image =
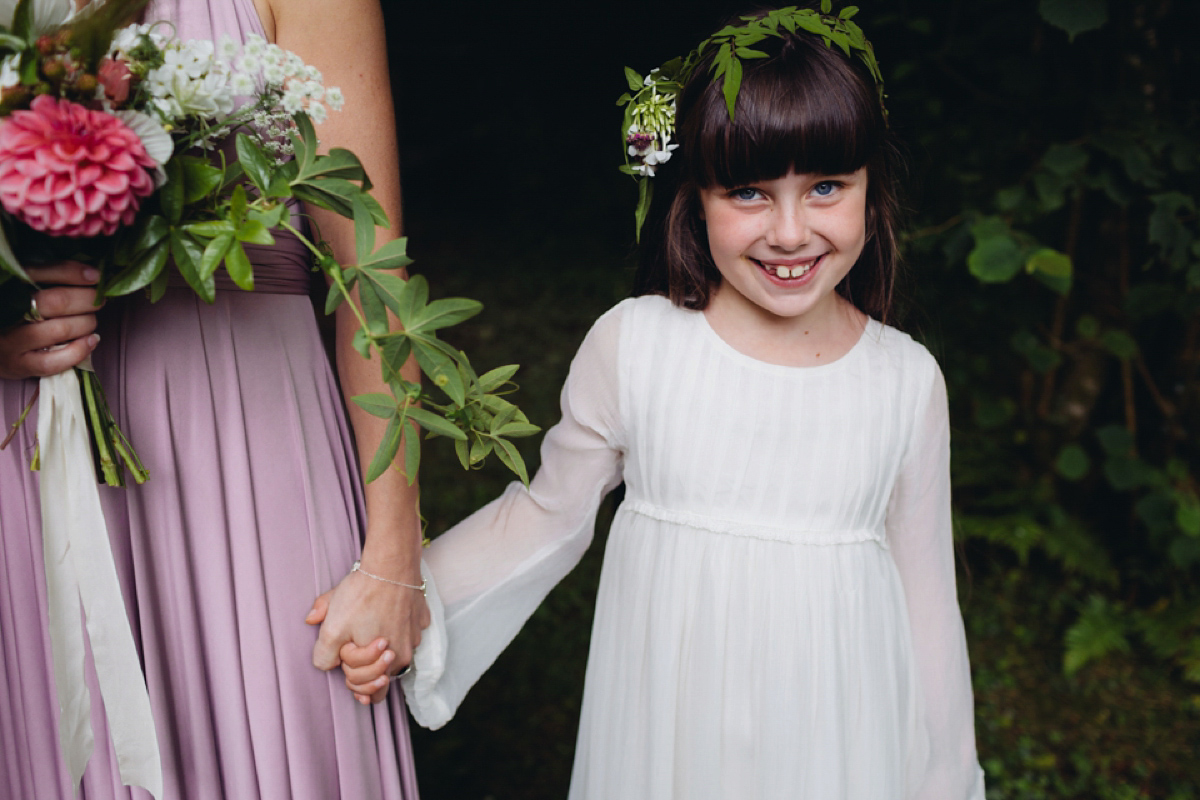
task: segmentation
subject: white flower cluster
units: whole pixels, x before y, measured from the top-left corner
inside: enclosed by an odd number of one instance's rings
[[[235,90],[239,95],[249,95],[257,90],[260,94],[277,95],[279,108],[288,115],[303,111],[318,125],[327,118],[326,104],[334,111],[340,110],[343,103],[342,92],[336,88],[325,88],[322,83],[322,75],[316,68],[305,64],[298,56],[274,44],[266,42],[261,36],[250,34],[242,48],[241,57],[236,61]],[[225,52],[233,53],[236,45],[223,40],[221,46]]]
[[[306,64],[296,55],[251,33],[241,48],[227,37],[223,38],[219,46],[222,55],[237,66],[232,78],[235,95],[259,97],[250,121],[260,145],[280,163],[293,152],[287,135],[294,129],[293,115],[304,111],[315,124],[324,123],[329,109],[340,111],[345,100],[339,88],[324,88],[320,71]]]
[[[151,104],[167,123],[178,122],[190,117],[220,122],[234,110],[234,100],[230,70],[226,63],[216,58],[214,44],[205,40],[182,40],[172,39],[162,47],[163,64],[147,73],[144,85],[151,98]]]
[[[635,171],[644,176],[653,177],[657,166],[668,161],[678,144],[673,142],[675,111],[676,106],[674,93],[660,94],[656,85],[659,70],[655,69],[644,80],[644,85],[650,88],[649,96],[637,103],[631,110],[631,123],[626,133],[627,153],[637,161],[632,166]]]
[[[161,51],[169,40],[161,34],[155,31],[155,26],[134,24],[115,32],[107,56],[112,59],[127,62],[134,62],[133,51],[142,44],[143,37],[148,37],[151,44],[157,49]]]

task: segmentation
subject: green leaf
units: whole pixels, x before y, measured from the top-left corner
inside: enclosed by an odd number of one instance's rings
[[[1108,20],[1107,3],[1103,0],[1039,0],[1038,10],[1042,18],[1048,23],[1066,32],[1071,42],[1078,34],[1101,28]]]
[[[483,308],[482,304],[477,301],[465,298],[446,298],[431,302],[420,312],[406,324],[406,328],[412,332],[429,332],[457,324],[478,314]]]
[[[115,280],[105,286],[104,292],[106,296],[119,296],[131,293],[148,285],[165,269],[170,253],[169,241],[160,241],[140,254],[129,267],[117,276]]]
[[[1026,262],[1026,271],[1042,280],[1060,294],[1065,294],[1070,290],[1072,275],[1072,262],[1068,256],[1058,251],[1048,248],[1042,248],[1031,254]]]
[[[1187,264],[1189,247],[1193,245],[1194,236],[1181,219],[1181,213],[1195,217],[1196,205],[1194,198],[1179,192],[1168,192],[1150,196],[1154,206],[1149,219],[1149,240],[1156,246],[1163,257],[1174,269],[1181,269]]]
[[[345,301],[345,297],[339,288],[335,285],[330,285],[327,291],[324,312],[327,316],[333,314],[341,304]]]
[[[1195,537],[1200,537],[1200,500],[1194,491],[1189,489],[1176,492],[1176,507],[1175,520],[1181,530],[1188,535]]]
[[[454,447],[456,455],[461,465],[465,469],[471,469],[469,446],[467,440],[455,440]]]
[[[406,237],[388,240],[376,250],[365,258],[359,258],[359,266],[380,270],[393,270],[405,267],[413,262],[406,255],[407,241]]]
[[[1015,333],[1011,340],[1012,347],[1026,358],[1032,369],[1040,373],[1045,373],[1056,367],[1061,363],[1062,357],[1057,351],[1047,346],[1036,336],[1027,330],[1022,330]]]
[[[1130,453],[1134,443],[1133,437],[1125,426],[1115,425],[1106,425],[1096,432],[1097,437],[1106,453],[1111,455]]]
[[[504,465],[516,474],[527,487],[529,482],[526,466],[519,452],[514,445],[502,438],[494,438],[494,444],[496,453]]]
[[[261,221],[256,219],[248,219],[236,232],[237,241],[264,246],[269,246],[275,243],[274,237],[271,233]]]
[[[419,364],[432,383],[443,391],[457,406],[465,405],[465,387],[456,365],[456,360],[450,357],[439,347],[442,343],[423,336],[410,334],[413,350]]]
[[[386,307],[399,317],[405,305],[405,295],[407,291],[408,283],[397,275],[372,269],[364,268],[359,271],[364,282],[370,282],[375,292]]]
[[[1037,193],[1041,210],[1048,213],[1062,208],[1066,202],[1066,192],[1071,186],[1071,180],[1047,171],[1042,171],[1035,174],[1034,179],[1034,186]]]
[[[466,440],[467,436],[462,430],[443,417],[426,409],[418,407],[411,407],[408,412],[409,417],[431,433],[458,440]]]
[[[1136,340],[1127,332],[1119,330],[1107,330],[1100,337],[1101,342],[1106,349],[1119,359],[1127,361],[1137,356],[1139,349]]]
[[[624,71],[630,91],[635,93],[641,91],[645,86],[643,77],[629,67],[625,67]]]
[[[205,159],[184,155],[179,156],[184,185],[183,202],[187,204],[194,203],[206,197],[219,189],[223,182],[224,173],[222,169],[213,165]]]
[[[232,190],[230,194],[230,211],[232,219],[235,223],[242,221],[245,218],[247,206],[247,197],[244,185],[238,184]]]
[[[238,133],[235,145],[238,161],[246,175],[261,193],[265,193],[271,182],[272,174],[271,162],[260,147],[246,134]]]
[[[981,240],[977,239],[976,245],[968,256],[968,268],[971,274],[983,283],[998,283],[1010,281],[1020,270],[1022,266],[1021,250],[1017,243],[1010,235],[988,237]]]
[[[740,89],[743,73],[741,62],[736,59],[731,59],[725,74],[722,90],[731,121],[734,118],[736,100]]]
[[[1076,481],[1084,477],[1090,469],[1090,460],[1085,450],[1077,444],[1068,444],[1061,449],[1055,463],[1055,468],[1059,475],[1071,481]]]
[[[404,424],[399,416],[393,416],[389,420],[381,441],[367,469],[366,482],[372,482],[383,474],[392,464],[397,454],[402,437]]]
[[[156,277],[152,280],[148,289],[148,298],[150,303],[155,303],[162,299],[165,294],[168,284],[168,270],[164,269],[159,271]]]
[[[202,280],[211,278],[234,243],[233,233],[223,233],[212,239],[205,248],[202,254],[198,268],[199,274]]]
[[[385,419],[390,419],[398,413],[396,398],[388,394],[380,393],[370,393],[372,394],[357,395],[350,398],[354,403],[371,415]]]
[[[403,471],[410,486],[416,481],[418,475],[421,457],[420,438],[414,430],[404,437],[404,456]]]
[[[638,180],[638,188],[639,196],[637,205],[635,211],[635,240],[640,242],[640,232],[643,226],[649,210],[653,195],[653,188],[651,180],[646,176],[642,175]]]
[[[1076,333],[1080,338],[1088,340],[1094,339],[1100,332],[1100,323],[1093,315],[1085,314],[1080,317],[1076,323]]]
[[[226,270],[233,282],[241,289],[252,292],[254,288],[253,273],[253,267],[240,241],[233,241],[226,254],[225,261]]]
[[[164,166],[167,180],[160,190],[158,196],[163,215],[170,225],[176,225],[181,221],[184,198],[184,190],[180,157],[176,157],[169,160]]]
[[[376,291],[375,286],[371,281],[363,279],[359,284],[359,297],[369,330],[373,335],[382,335],[388,333],[390,327],[386,307]]]
[[[135,235],[132,246],[134,253],[142,252],[150,249],[164,240],[169,233],[169,227],[165,219],[159,215],[148,215],[140,219],[135,228]]]
[[[190,235],[209,239],[226,234],[232,235],[236,229],[232,223],[226,220],[205,220],[207,221],[192,222],[185,224],[182,228]]]
[[[499,388],[513,377],[519,369],[519,365],[506,365],[489,371],[479,378],[478,382],[480,390],[485,393],[489,393],[494,391]]]
[[[169,236],[171,254],[181,275],[202,300],[210,304],[215,301],[215,283],[211,273],[206,277],[200,276],[199,269],[204,253],[204,249],[195,238],[179,230],[172,230]]]
[[[289,213],[287,206],[282,203],[280,203],[265,211],[260,211],[255,209],[249,210],[249,219],[258,222],[269,230],[278,227]]]
[[[406,333],[393,333],[383,339],[382,356],[384,365],[385,379],[390,381],[393,377],[399,377],[401,368],[408,359],[412,351],[412,343]]]
[[[21,266],[11,248],[2,224],[0,224],[0,269],[14,275],[27,283],[34,283],[30,277]]]
[[[407,287],[400,300],[400,310],[398,315],[405,328],[409,327],[409,321],[415,318],[418,313],[425,307],[428,299],[428,284],[422,275],[414,275],[407,280]]]
[[[351,202],[355,233],[356,253],[357,262],[361,265],[365,263],[374,250],[375,246],[375,226],[374,221],[361,196],[353,196]]]
[[[1109,456],[1105,463],[1104,470],[1105,476],[1111,486],[1118,491],[1124,492],[1129,491],[1151,484],[1155,479],[1154,471],[1140,459],[1130,454],[1114,454]]]
[[[515,438],[530,436],[540,432],[540,427],[527,422],[513,421],[502,426],[495,432],[499,435]]]
[[[366,359],[370,358],[371,339],[367,332],[361,328],[357,328],[354,332],[351,343],[353,348],[357,351],[362,358]]]
[[[1069,676],[1088,663],[1115,652],[1126,653],[1130,648],[1126,635],[1127,623],[1119,606],[1114,606],[1099,594],[1090,597],[1080,616],[1067,632],[1065,638],[1064,670]]]
[[[1087,165],[1089,157],[1082,147],[1075,145],[1054,144],[1047,151],[1042,160],[1042,164],[1053,173],[1063,177],[1069,177],[1082,171]]]
[[[1011,212],[1017,209],[1027,201],[1027,195],[1023,186],[1019,186],[1009,187],[998,191],[996,195],[996,204],[998,209],[1003,212]]]

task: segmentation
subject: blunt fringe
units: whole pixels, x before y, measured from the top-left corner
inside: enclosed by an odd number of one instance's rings
[[[718,80],[714,82],[707,61],[698,66],[677,100],[676,156],[660,167],[653,181],[657,196],[644,229],[644,243],[635,284],[635,294],[663,294],[678,306],[699,310],[705,308],[721,278],[708,249],[706,228],[700,214],[699,190],[720,186],[730,189],[784,176],[790,171],[837,176],[867,167],[866,240],[861,256],[836,291],[870,316],[889,323],[899,262],[897,239],[899,208],[896,185],[899,157],[883,115],[874,81],[863,66],[814,35],[802,31],[755,45],[770,55],[769,59],[747,60],[732,122]]]

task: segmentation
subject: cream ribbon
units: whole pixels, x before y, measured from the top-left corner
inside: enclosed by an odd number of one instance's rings
[[[162,798],[162,768],[149,697],[125,609],[98,492],[85,413],[77,373],[72,369],[41,380],[37,430],[41,464],[40,493],[51,640],[59,709],[59,743],[76,791],[95,744],[90,717],[90,696],[85,680],[85,646],[79,612],[82,607],[107,720],[123,783],[142,787]]]

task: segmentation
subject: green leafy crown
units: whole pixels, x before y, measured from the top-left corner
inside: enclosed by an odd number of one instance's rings
[[[761,15],[742,17],[743,25],[728,25],[706,39],[685,57],[672,59],[643,77],[629,67],[625,69],[630,91],[618,98],[618,106],[625,106],[622,133],[627,155],[620,170],[638,178],[639,200],[635,215],[638,238],[652,199],[651,178],[658,166],[669,159],[674,148],[676,97],[708,53],[713,52],[710,67],[714,79],[722,78],[722,90],[731,121],[734,117],[737,97],[743,78],[743,60],[767,58],[768,54],[753,47],[767,38],[804,31],[821,37],[827,47],[836,45],[849,57],[858,56],[874,78],[885,122],[887,118],[883,80],[870,42],[852,19],[859,9],[848,5],[836,15],[832,14],[832,0],[822,0],[820,10],[790,6]]]

